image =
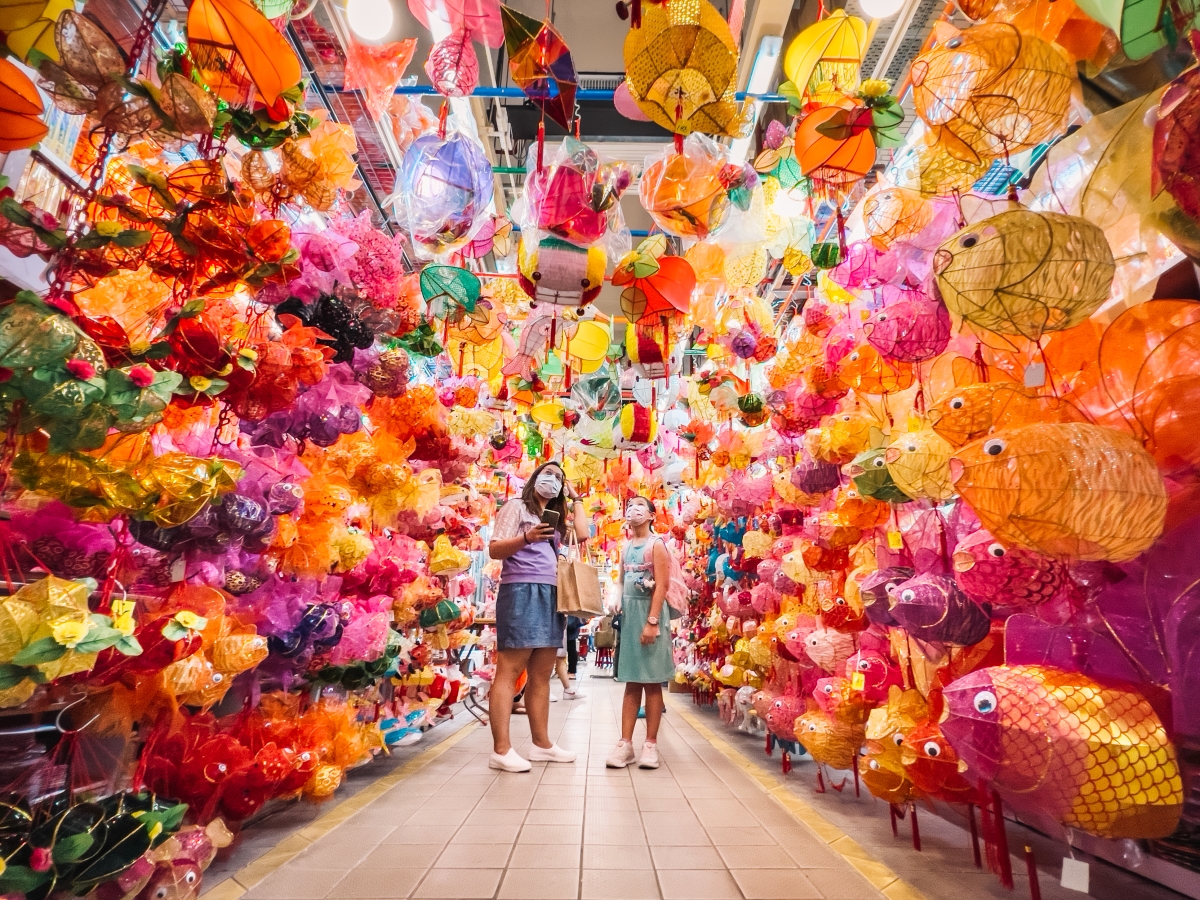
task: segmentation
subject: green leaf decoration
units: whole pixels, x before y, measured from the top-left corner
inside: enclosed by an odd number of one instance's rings
[[[172,619],[171,618],[161,631],[162,636],[170,641],[177,641],[185,639],[188,635],[189,629]]]
[[[26,866],[9,865],[0,877],[0,892],[6,894],[30,894],[38,888],[51,880],[52,874],[48,872],[37,872]]]
[[[119,652],[126,656],[138,656],[144,651],[138,640],[132,635],[124,635],[112,646]]]
[[[97,653],[115,645],[120,639],[124,637],[124,633],[114,628],[101,626],[90,629],[85,638],[77,644],[74,649],[78,653]]]
[[[60,644],[51,637],[47,636],[31,643],[25,647],[12,658],[12,663],[18,666],[28,666],[41,664],[54,661],[62,657],[68,649]]]
[[[10,663],[0,664],[0,691],[5,691],[17,686],[37,670],[31,667],[20,666]]]
[[[72,863],[80,859],[94,844],[95,839],[91,833],[85,832],[61,838],[54,844],[52,855],[54,863],[60,865]]]
[[[153,236],[150,231],[135,229],[126,229],[117,234],[112,240],[114,244],[124,248],[134,248],[143,246],[151,241]]]

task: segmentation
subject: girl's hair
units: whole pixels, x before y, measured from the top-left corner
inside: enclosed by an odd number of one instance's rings
[[[548,467],[553,466],[562,475],[563,487],[558,496],[548,501],[545,508],[558,511],[560,515],[557,529],[561,538],[565,538],[567,523],[567,515],[565,485],[565,475],[560,464],[555,462],[549,461],[538,466],[529,477],[522,490],[520,498],[529,512],[535,516],[540,516],[541,510],[537,502],[539,498],[535,491],[535,485],[539,475]]]
[[[640,501],[647,506],[653,519],[657,512],[654,502],[650,499],[646,497],[638,495],[634,495],[626,501],[626,507],[631,502],[636,501]]]

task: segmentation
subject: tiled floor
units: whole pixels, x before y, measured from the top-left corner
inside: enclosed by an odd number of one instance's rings
[[[245,900],[398,900],[402,898],[497,898],[519,900],[570,898],[701,900],[789,898],[793,900],[882,900],[883,895],[809,827],[800,822],[676,714],[668,713],[660,739],[662,766],[659,770],[607,770],[603,762],[618,737],[620,687],[605,679],[583,680],[586,699],[552,704],[551,727],[558,743],[580,753],[574,765],[536,763],[530,774],[499,774],[486,769],[491,735],[479,727],[442,754],[249,889]],[[527,728],[519,718],[513,721],[519,752],[529,748]]]

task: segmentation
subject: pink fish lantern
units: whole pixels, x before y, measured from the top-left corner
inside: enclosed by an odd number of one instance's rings
[[[751,590],[751,603],[755,611],[761,616],[777,613],[780,607],[780,594],[769,583],[760,583]]]
[[[951,333],[951,322],[949,314],[943,303],[918,290],[905,288],[893,291],[894,297],[880,310],[872,315],[863,326],[868,341],[886,359],[897,362],[920,362],[941,354],[947,347]]]
[[[760,561],[756,568],[756,574],[760,581],[765,584],[772,584],[774,576],[780,571],[781,564],[779,559],[768,557]]]
[[[755,692],[752,697],[752,707],[760,719],[765,722],[767,714],[770,710],[775,698],[775,694],[766,688]]]
[[[976,602],[991,604],[994,610],[1024,610],[1044,604],[1070,607],[1077,606],[1083,599],[1082,589],[1074,582],[1065,563],[1019,547],[1007,548],[1000,543],[986,530],[981,530],[961,540],[955,548],[953,556],[954,579],[967,596]]]
[[[804,585],[796,583],[781,570],[776,572],[772,579],[771,584],[780,594],[798,597],[802,595],[804,591]]]
[[[847,661],[845,667],[846,676],[851,679],[852,684],[860,693],[867,704],[881,704],[887,701],[889,689],[894,685],[903,687],[903,680],[901,670],[890,658],[877,650],[867,650],[863,649],[852,655]]]
[[[987,636],[991,627],[990,618],[980,605],[966,595],[949,576],[928,574],[917,576],[897,586],[892,594],[892,614],[909,635],[920,640],[963,646],[973,645]]]
[[[910,567],[893,566],[879,569],[865,576],[860,583],[860,595],[868,618],[874,625],[891,626],[900,625],[891,612],[891,594],[898,585],[913,577],[916,572]]]
[[[828,275],[835,283],[848,290],[872,290],[881,286],[885,280],[881,274],[879,265],[880,251],[868,242],[858,242],[847,246],[845,258]]]
[[[717,605],[724,616],[740,618],[756,614],[752,601],[751,590],[737,590],[717,596]]]
[[[835,675],[818,679],[812,695],[818,707],[827,715],[834,717],[841,717],[851,714],[852,709],[861,710],[861,698],[854,697],[851,681],[844,677]]]
[[[806,621],[798,624],[784,635],[784,645],[794,658],[798,660],[807,659],[807,639],[816,627],[815,620],[810,617],[805,617]]]
[[[846,660],[856,651],[856,640],[854,634],[840,632],[819,624],[804,640],[804,650],[808,657],[818,666],[827,672],[834,673],[843,671]]]
[[[796,719],[805,712],[806,705],[801,697],[789,694],[775,697],[766,715],[767,728],[778,738],[792,742],[796,741],[794,726]]]

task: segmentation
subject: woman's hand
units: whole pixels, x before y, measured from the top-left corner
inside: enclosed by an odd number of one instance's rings
[[[552,526],[546,523],[539,523],[525,532],[524,536],[527,544],[532,544],[541,541],[546,541],[551,540],[555,530]]]
[[[644,627],[640,637],[640,643],[643,645],[649,645],[654,643],[658,638],[660,632],[658,626],[647,623]]]

